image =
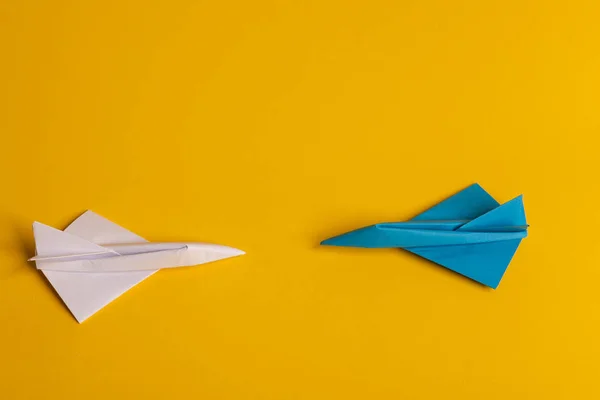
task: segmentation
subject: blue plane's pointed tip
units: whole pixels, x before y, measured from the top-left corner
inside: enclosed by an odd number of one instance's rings
[[[338,245],[339,238],[342,236],[343,236],[343,234],[341,235],[333,236],[321,241],[320,244],[321,245],[327,245],[329,246],[334,245]]]
[[[376,225],[372,225],[352,231],[344,233],[340,235],[332,237],[322,241],[320,245],[348,247],[379,247],[376,246],[378,235],[378,229]]]
[[[343,239],[340,240],[340,238],[344,235],[340,235],[338,236],[332,237],[324,240],[320,242],[320,245],[325,246],[344,246],[343,241]]]

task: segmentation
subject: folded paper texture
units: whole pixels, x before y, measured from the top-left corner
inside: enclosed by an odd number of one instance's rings
[[[321,245],[373,248],[402,248],[493,288],[497,287],[522,239],[526,237],[528,227],[525,215],[522,195],[500,206],[479,184],[474,184],[406,222],[382,223],[358,229],[323,241]]]
[[[225,246],[203,243],[151,243],[133,233],[88,210],[63,231],[35,222],[33,226],[36,245],[36,256],[31,259],[44,274],[77,320],[80,323],[128,290],[160,269],[198,265],[244,254],[241,250]]]

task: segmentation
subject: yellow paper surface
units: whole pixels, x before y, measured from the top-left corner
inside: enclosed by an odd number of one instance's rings
[[[599,277],[600,173],[600,4],[596,1],[247,1],[40,1],[4,0],[0,6],[0,166],[2,170],[0,205],[0,398],[7,399],[441,399],[590,399],[600,397],[598,382],[600,351]],[[159,272],[79,326],[42,276],[26,259],[33,255],[32,221],[36,220],[62,228],[88,208],[152,241],[208,241],[243,249],[248,255],[200,267]],[[370,223],[405,220],[472,182],[479,182],[502,203],[523,192],[530,229],[497,291],[490,290],[403,251],[319,248],[320,240]]]

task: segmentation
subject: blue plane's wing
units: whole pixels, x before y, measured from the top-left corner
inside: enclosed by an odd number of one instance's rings
[[[499,206],[499,203],[478,184],[473,184],[452,196],[413,218],[414,221],[433,220],[470,220],[488,212]]]
[[[516,240],[503,241],[481,244],[415,248],[405,249],[434,262],[485,285],[495,289],[499,284],[509,264],[522,239],[514,239]]]
[[[411,248],[407,250],[470,278],[492,288],[497,287],[522,239],[510,240],[478,244],[451,246],[432,246],[417,248]],[[526,229],[527,224],[524,211],[522,196],[518,197],[462,226],[457,230],[472,231],[484,231],[488,228],[507,226],[522,227]]]

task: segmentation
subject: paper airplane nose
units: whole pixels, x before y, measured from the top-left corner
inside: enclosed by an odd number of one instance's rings
[[[375,247],[369,244],[373,242],[373,238],[378,234],[376,226],[367,226],[369,227],[362,228],[340,235],[327,239],[321,242],[321,245],[335,246],[350,247]]]
[[[238,256],[246,254],[244,251],[231,247],[213,244],[193,243],[195,244],[188,244],[188,253],[193,264],[200,264],[224,259]]]

